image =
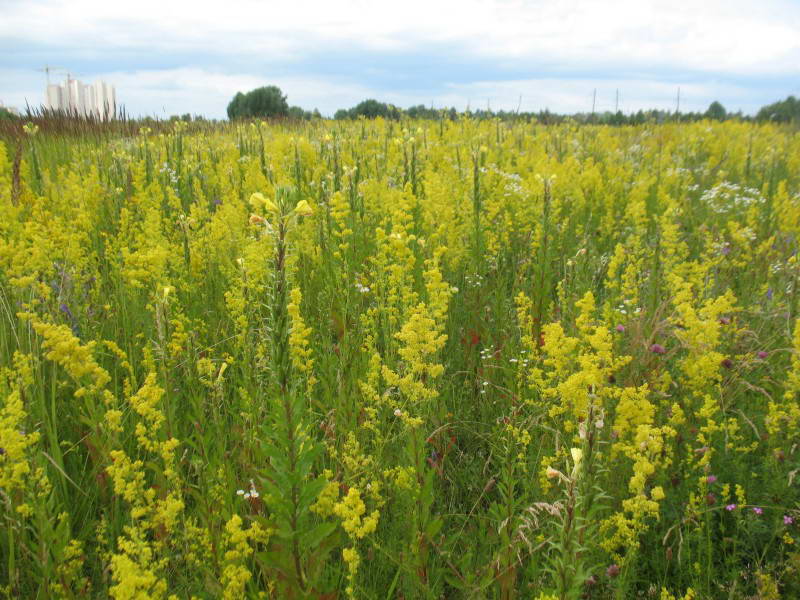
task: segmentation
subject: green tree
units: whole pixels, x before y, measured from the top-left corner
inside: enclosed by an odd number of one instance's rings
[[[721,121],[727,119],[727,112],[723,105],[717,101],[713,101],[709,106],[705,113],[705,117],[709,119]]]
[[[757,114],[756,119],[760,121],[790,122],[800,120],[800,100],[790,95],[786,100],[776,102],[772,104],[762,107]]]
[[[243,117],[244,108],[245,100],[245,96],[242,92],[238,92],[227,106],[227,112],[228,118],[232,120],[236,118]]]
[[[245,103],[249,117],[267,117],[283,116],[287,115],[289,107],[287,98],[277,86],[268,86],[255,89],[247,94]]]
[[[275,85],[257,88],[245,94],[238,92],[228,105],[227,112],[229,119],[258,117],[265,118],[286,116],[290,113],[286,95]]]
[[[306,111],[302,108],[298,106],[291,106],[288,110],[288,115],[290,119],[297,120],[310,120],[312,115],[311,111]]]

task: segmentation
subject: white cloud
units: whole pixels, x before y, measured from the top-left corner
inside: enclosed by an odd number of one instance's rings
[[[578,67],[617,64],[661,65],[735,73],[779,69],[800,73],[800,5],[790,0],[706,0],[699,2],[620,0],[612,3],[587,0],[560,2],[520,0],[407,0],[403,3],[371,2],[365,0],[269,2],[245,0],[207,4],[193,0],[138,0],[133,17],[125,14],[118,3],[93,0],[73,0],[66,2],[26,0],[5,7],[0,36],[19,36],[42,43],[74,44],[102,51],[104,47],[164,51],[191,51],[230,54],[264,53],[271,58],[288,59],[307,48],[346,43],[379,50],[407,51],[422,43],[457,43],[475,55],[542,60]]]
[[[515,108],[521,93],[525,108],[585,109],[596,86],[606,99],[618,87],[623,90],[624,109],[669,105],[678,84],[684,88],[688,109],[695,98],[698,108],[711,100],[756,102],[743,86],[717,85],[713,80],[788,78],[800,76],[800,3],[790,0],[706,0],[699,2],[620,0],[615,2],[522,0],[408,0],[400,4],[365,0],[268,2],[253,0],[208,3],[191,0],[137,0],[134,6],[96,0],[16,0],[3,2],[0,39],[15,40],[14,54],[28,62],[66,60],[90,66],[91,78],[102,76],[117,85],[119,97],[134,113],[165,114],[191,112],[223,117],[225,106],[234,92],[269,83],[280,85],[292,103],[329,112],[372,95],[398,104],[429,103],[433,94],[437,104],[485,104],[485,97],[494,97],[493,107]],[[409,93],[406,82],[415,80],[414,65],[403,62],[403,56],[429,51],[432,63],[480,64],[471,83],[462,68],[457,82],[444,66],[434,79],[440,88]],[[43,80],[17,66],[0,70],[0,100],[21,105],[24,99],[40,101]],[[382,58],[398,66],[406,86],[387,84]],[[353,57],[351,63],[314,68],[313,61],[334,53]],[[370,67],[359,67],[359,50],[369,59]],[[486,81],[491,75],[501,79],[518,78],[513,81]],[[776,99],[797,90],[778,90]]]

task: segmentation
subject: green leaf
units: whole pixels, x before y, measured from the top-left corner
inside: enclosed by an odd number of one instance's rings
[[[302,547],[312,549],[318,547],[322,541],[334,532],[338,524],[335,522],[324,522],[315,526],[300,536],[300,543]]]

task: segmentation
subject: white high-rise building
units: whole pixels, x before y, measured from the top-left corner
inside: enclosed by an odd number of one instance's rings
[[[54,84],[48,85],[46,90],[45,107],[50,110],[66,112],[70,114],[82,116],[92,116],[104,120],[113,119],[116,115],[116,98],[114,86],[100,80],[88,85],[69,77],[62,85]]]
[[[113,118],[116,113],[116,99],[114,87],[98,79],[93,86],[93,106],[95,106],[98,114],[103,120]]]
[[[64,88],[57,84],[48,84],[46,92],[46,98],[45,107],[50,110],[61,110],[65,103],[63,96],[64,96]]]

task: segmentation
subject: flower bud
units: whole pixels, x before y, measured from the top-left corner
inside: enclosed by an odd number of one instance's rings
[[[546,475],[548,479],[553,479],[557,478],[562,475],[558,470],[550,466],[548,466],[546,470]]]
[[[306,200],[300,200],[297,204],[294,210],[297,215],[302,216],[309,216],[313,215],[313,209]]]

